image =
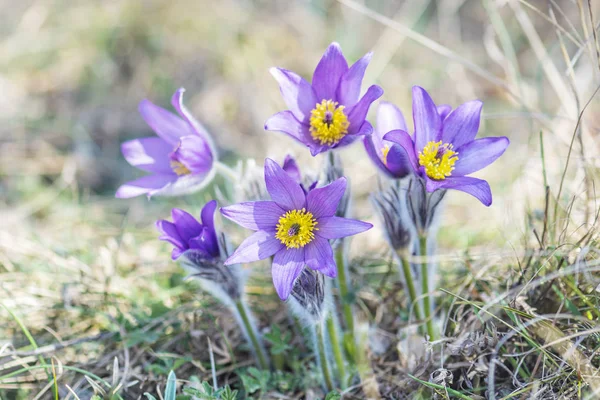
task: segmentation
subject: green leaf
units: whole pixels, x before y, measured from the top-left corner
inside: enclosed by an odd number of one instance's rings
[[[145,396],[147,400],[157,400],[154,396],[146,392],[145,391],[144,396]],[[93,398],[92,396],[92,400],[97,400],[94,397],[96,397],[95,395]]]
[[[176,376],[175,374],[172,370],[169,374],[166,387],[165,390],[165,395],[164,399],[167,400],[176,400]]]
[[[326,395],[325,400],[337,400],[341,399],[341,395],[337,392],[335,391],[331,391]]]

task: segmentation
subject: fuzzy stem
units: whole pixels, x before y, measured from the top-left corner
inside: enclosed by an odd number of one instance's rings
[[[329,367],[327,357],[325,338],[323,326],[323,322],[319,321],[315,327],[317,339],[317,349],[319,361],[323,375],[325,383],[326,389],[330,391],[334,390],[334,386],[332,381]]]
[[[400,262],[402,270],[406,284],[409,296],[410,303],[414,310],[414,313],[416,320],[421,320],[421,311],[415,286],[412,273],[409,262],[405,253],[400,253],[393,251],[397,256]]]
[[[419,238],[421,262],[421,275],[424,315],[426,322],[427,332],[429,336],[429,340],[432,341],[436,340],[436,337],[433,324],[433,317],[431,314],[431,304],[429,290],[429,283],[427,255],[427,236],[424,235]]]
[[[259,341],[259,337],[255,325],[251,321],[244,303],[240,299],[235,302],[237,311],[238,311],[254,351],[261,369],[265,370],[269,370],[269,363],[266,355],[262,346]]]
[[[238,180],[238,176],[236,172],[230,167],[224,164],[219,161],[216,161],[214,165],[217,172],[226,179],[232,183],[236,183]]]
[[[353,317],[352,306],[348,299],[350,291],[350,285],[347,273],[344,255],[344,247],[342,241],[336,249],[336,262],[340,295],[347,332],[348,330],[351,334],[354,330],[354,321]]]
[[[342,390],[345,388],[346,379],[345,362],[342,351],[341,343],[340,343],[336,324],[332,315],[329,315],[326,321],[328,333],[330,339],[335,360],[337,365],[337,369]]]

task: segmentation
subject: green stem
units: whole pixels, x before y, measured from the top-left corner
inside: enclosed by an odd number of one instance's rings
[[[325,383],[326,389],[330,391],[334,390],[334,386],[332,381],[327,358],[326,345],[325,340],[325,336],[323,330],[323,322],[319,321],[316,325],[315,329],[316,329],[317,342],[318,356]]]
[[[217,172],[232,183],[236,183],[238,180],[238,174],[230,167],[218,161],[216,162],[215,162],[214,166]]]
[[[427,255],[427,236],[425,234],[419,238],[421,262],[421,277],[423,301],[424,315],[426,322],[427,332],[429,336],[429,340],[432,341],[436,340],[436,337],[433,324],[433,318],[431,314],[431,304],[429,290],[429,283]]]
[[[265,354],[262,346],[259,342],[258,335],[256,331],[256,327],[254,325],[250,320],[248,313],[244,304],[241,299],[235,302],[237,311],[238,311],[253,348],[261,369],[265,370],[269,370],[269,363]]]
[[[345,362],[342,351],[341,343],[340,343],[336,325],[333,316],[329,315],[326,321],[327,326],[328,334],[330,338],[334,356],[337,365],[337,369],[341,386],[343,390],[345,387],[346,379]]]
[[[409,262],[405,254],[399,254],[394,251],[400,261],[408,292],[411,306],[414,308],[414,313],[416,320],[421,320],[421,312],[417,294],[414,282],[412,273]]]
[[[353,317],[352,306],[349,300],[350,289],[350,285],[347,273],[344,256],[344,245],[341,241],[336,250],[336,262],[340,294],[346,329],[350,333],[354,333],[354,321]]]

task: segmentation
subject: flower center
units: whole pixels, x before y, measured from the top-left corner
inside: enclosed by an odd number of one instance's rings
[[[338,103],[331,100],[324,100],[320,103],[316,104],[315,108],[311,111],[310,124],[310,132],[312,137],[322,145],[335,145],[347,134],[349,125],[348,119],[344,112],[344,106],[338,106]]]
[[[424,167],[426,173],[429,178],[437,180],[442,180],[451,175],[455,163],[458,159],[458,153],[453,150],[452,144],[442,144],[442,141],[436,142],[430,141],[427,144],[419,154],[419,164]]]
[[[280,240],[282,244],[286,245],[287,249],[294,248],[302,248],[314,239],[314,231],[319,229],[316,228],[317,222],[312,213],[303,208],[300,210],[294,210],[288,211],[280,217],[276,229],[276,233],[275,237]]]
[[[390,150],[390,146],[387,144],[381,149],[382,152],[384,166],[385,164],[387,167],[387,157]]]
[[[170,160],[170,165],[173,171],[179,176],[191,174],[191,171],[182,163],[178,161]]]

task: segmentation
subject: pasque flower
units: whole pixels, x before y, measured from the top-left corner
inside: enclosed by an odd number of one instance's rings
[[[200,222],[195,219],[192,215],[183,210],[175,208],[172,211],[172,216],[173,222],[165,220],[160,220],[156,222],[156,226],[161,233],[159,239],[171,243],[174,247],[172,251],[172,259],[175,260],[188,250],[194,250],[207,259],[212,259],[220,257],[220,251],[214,224],[214,213],[217,206],[216,201],[212,200],[202,208]]]
[[[226,217],[244,227],[256,232],[245,240],[224,263],[229,264],[252,262],[274,256],[272,266],[272,275],[275,288],[282,300],[287,299],[295,281],[305,266],[331,277],[336,277],[336,266],[329,240],[353,235],[370,229],[373,225],[364,222],[335,216],[338,205],[346,190],[346,178],[340,178],[328,185],[305,192],[300,185],[273,160],[265,159],[265,182],[272,201],[247,202],[221,208],[221,213]]]
[[[468,102],[451,111],[448,106],[437,107],[425,89],[415,86],[413,90],[413,101],[414,137],[410,136],[405,130],[399,129],[387,133],[383,139],[400,145],[406,152],[410,165],[416,174],[426,180],[426,191],[431,192],[441,189],[455,189],[471,194],[488,207],[492,202],[492,195],[488,183],[484,180],[466,176],[483,168],[490,164],[503,154],[509,144],[508,137],[489,137],[475,140],[479,127],[482,102],[477,100]]]
[[[171,101],[178,114],[178,116],[154,104],[148,100],[143,100],[138,107],[143,118],[158,136],[131,140],[122,144],[121,149],[126,160],[133,166],[151,173],[138,179],[126,183],[117,190],[116,197],[121,198],[129,198],[144,194],[149,196],[162,195],[171,196],[187,194],[198,190],[208,184],[214,175],[215,153],[210,136],[202,126],[196,121],[183,104],[183,95],[184,89],[180,88],[173,96]]]
[[[376,123],[373,135],[366,136],[363,140],[364,145],[368,155],[377,167],[387,175],[392,178],[403,178],[412,172],[408,157],[404,149],[399,145],[387,140],[383,139],[384,135],[389,132],[395,130],[408,131],[403,114],[394,104],[387,102],[380,102],[377,110]]]
[[[296,73],[282,68],[272,68],[270,71],[279,84],[282,95],[289,109],[278,113],[268,119],[264,126],[266,130],[283,132],[309,147],[313,156],[330,149],[350,144],[359,137],[371,134],[373,126],[365,119],[371,104],[383,94],[383,90],[377,85],[370,86],[366,93],[360,98],[361,86],[364,74],[372,54],[367,54],[350,67],[342,53],[339,43],[331,43],[315,69],[311,85]]]

